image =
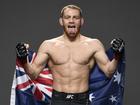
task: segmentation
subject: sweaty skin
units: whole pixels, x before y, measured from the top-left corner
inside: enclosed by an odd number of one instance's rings
[[[91,69],[95,64],[95,62],[97,63],[100,68],[105,74],[108,77],[112,76],[114,72],[118,62],[115,58],[111,62],[106,55],[104,48],[101,42],[97,39],[93,39],[80,34],[80,28],[83,24],[84,23],[83,19],[80,15],[79,10],[70,8],[66,8],[68,9],[65,9],[63,15],[59,20],[60,24],[63,28],[64,29],[64,33],[60,36],[49,40],[45,40],[41,45],[39,49],[36,57],[33,63],[31,64],[30,65],[28,61],[25,65],[25,69],[29,76],[33,79],[35,79],[43,69],[45,66],[47,62],[49,67],[52,71],[53,81],[53,88],[58,91],[62,92],[71,93],[78,93],[87,91],[89,88],[88,79],[89,81],[89,73]]]
[[[106,65],[109,61],[105,54],[104,49],[101,43],[97,39],[93,39],[80,35],[80,40],[76,42],[70,43],[66,41],[65,42],[64,36],[60,36],[60,37],[49,40],[44,41],[40,47],[38,51],[38,54],[33,64],[32,63],[32,67],[37,68],[33,70],[35,71],[29,74],[34,74],[34,72],[36,77],[39,72],[40,72],[39,69],[42,70],[45,65],[47,61],[49,66],[49,67],[52,71],[53,79],[53,88],[56,90],[61,92],[76,93],[87,91],[89,87],[88,85],[89,73],[92,67],[94,66],[95,62],[95,58],[99,59],[97,60],[99,65],[104,71],[108,77],[108,74],[107,69],[103,69],[106,68],[108,67]],[[98,57],[101,56],[103,57]]]
[[[91,44],[91,40],[90,39],[83,36],[81,36],[80,41],[76,42],[72,44],[67,43],[62,37],[57,38],[47,42],[50,44],[51,49],[47,52],[50,56],[48,63],[49,66],[52,71],[54,81],[53,86],[55,90],[67,92],[73,93],[72,92],[76,93],[83,92],[88,90],[88,84],[89,72],[91,68],[92,67],[93,67],[95,61],[94,61],[93,57],[92,57],[95,51],[92,46]],[[95,41],[94,41],[95,43],[97,42]],[[55,53],[56,52],[58,53]]]

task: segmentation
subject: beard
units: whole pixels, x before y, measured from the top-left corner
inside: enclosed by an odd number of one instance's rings
[[[80,30],[81,26],[69,25],[67,26],[63,26],[64,30],[64,32],[69,38],[73,39],[77,37],[80,32]]]

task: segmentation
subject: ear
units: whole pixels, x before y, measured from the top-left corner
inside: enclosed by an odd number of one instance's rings
[[[81,27],[84,23],[84,18],[82,16],[81,21]]]
[[[62,18],[60,16],[59,21],[60,25],[63,26]]]

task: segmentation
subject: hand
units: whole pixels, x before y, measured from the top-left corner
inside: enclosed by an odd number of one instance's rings
[[[111,42],[111,47],[116,53],[120,53],[124,47],[125,43],[121,38],[115,38],[117,39],[113,39]]]
[[[18,58],[22,61],[27,61],[28,51],[29,45],[24,43],[21,43],[21,42],[17,44],[16,47],[16,53]]]

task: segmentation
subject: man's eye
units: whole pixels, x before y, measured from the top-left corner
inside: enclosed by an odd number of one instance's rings
[[[78,16],[73,17],[76,19],[80,19],[80,17]]]
[[[68,16],[64,16],[65,19],[71,18]]]

